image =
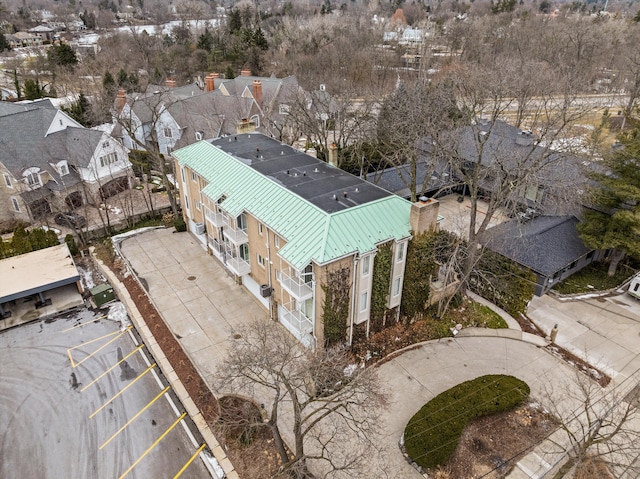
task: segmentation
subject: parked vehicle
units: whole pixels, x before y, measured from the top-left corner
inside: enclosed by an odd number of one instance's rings
[[[631,281],[627,293],[637,299],[640,299],[640,274],[639,272]]]
[[[55,215],[54,220],[56,224],[67,227],[72,228],[85,227],[87,223],[85,217],[79,214],[68,212],[65,213],[59,213]]]

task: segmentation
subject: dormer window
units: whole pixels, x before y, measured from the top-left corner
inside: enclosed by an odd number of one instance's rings
[[[69,169],[66,161],[61,161],[57,163],[56,168],[57,171],[60,176],[64,176],[68,174],[69,174]]]
[[[33,188],[37,188],[42,186],[38,168],[33,167],[28,169],[23,172],[23,177],[28,185]]]
[[[280,104],[279,107],[279,114],[284,115],[288,115],[290,111],[290,109],[289,105],[285,104]]]
[[[195,135],[196,141],[201,141],[203,138],[203,132],[199,131],[196,131]]]
[[[169,128],[164,128],[164,137],[168,138],[172,138],[172,130]]]

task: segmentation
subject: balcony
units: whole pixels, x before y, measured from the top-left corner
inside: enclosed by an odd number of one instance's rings
[[[223,214],[215,211],[212,211],[207,208],[205,211],[205,214],[206,220],[210,222],[214,227],[218,227],[223,226]]]
[[[279,305],[280,311],[279,317],[281,322],[291,333],[308,347],[314,347],[313,330],[313,326],[312,321],[301,312],[294,309],[289,309],[283,305]]]
[[[233,243],[237,246],[248,242],[248,236],[246,231],[237,227],[235,223],[235,219],[232,219],[225,216],[223,219],[222,224],[220,225],[223,229],[224,238],[229,241]]]
[[[227,267],[234,273],[239,276],[247,275],[250,271],[250,264],[246,261],[238,256],[239,257],[234,257],[227,255],[224,256],[224,261]]]
[[[295,270],[290,269],[280,272],[280,283],[283,289],[292,297],[299,301],[303,301],[312,297],[313,295],[313,281],[305,282],[304,279],[299,276]],[[307,274],[311,276],[311,273]]]

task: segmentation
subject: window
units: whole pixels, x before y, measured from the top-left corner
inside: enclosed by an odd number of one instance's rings
[[[169,128],[164,128],[164,137],[167,138],[172,138],[172,130]]]
[[[13,204],[14,210],[18,212],[20,211],[19,203],[17,199],[18,198],[12,197],[11,199]]]
[[[368,292],[362,292],[360,296],[360,303],[359,308],[360,312],[363,312],[367,310],[368,306]]]
[[[394,279],[393,288],[393,295],[394,297],[399,295],[400,294],[401,286],[401,278],[399,277]]]
[[[245,232],[247,231],[247,222],[246,215],[243,213],[236,218],[236,224],[237,228]]]
[[[371,257],[370,256],[366,256],[362,258],[362,276],[366,276],[369,275],[370,271],[370,261]]]
[[[404,259],[404,255],[405,243],[399,243],[397,246],[397,254],[396,261],[398,262],[402,262]]]
[[[189,209],[190,208],[189,203],[188,197],[185,194],[185,203],[186,209]]]
[[[3,174],[6,187],[10,188],[14,187],[12,185],[11,178],[8,174]]]
[[[196,210],[200,211],[201,207],[200,209],[200,203],[199,201],[195,201],[195,206]]]
[[[263,225],[262,223],[258,223],[258,231],[260,235],[263,235]]]
[[[300,306],[300,311],[305,317],[310,318],[312,317],[313,313],[313,298],[309,298],[301,303]]]
[[[186,177],[184,167],[181,167],[181,172],[182,182],[185,183],[186,181]]]
[[[280,248],[280,240],[279,236],[275,235],[274,240],[275,247],[278,249]]]
[[[114,152],[108,154],[101,157],[100,158],[100,163],[101,167],[104,167],[114,163],[118,161],[117,154]]]
[[[28,173],[26,177],[28,185],[31,186],[41,186],[40,179],[40,177],[38,173]]]
[[[290,109],[289,105],[284,104],[280,104],[279,107],[279,114],[284,115],[288,115],[290,110]]]
[[[239,255],[241,259],[247,262],[249,262],[249,247],[247,243],[240,245],[239,250]]]
[[[62,176],[66,175],[69,173],[67,165],[63,164],[59,166],[59,174]]]
[[[110,145],[109,141],[105,141],[102,143],[102,147],[106,149],[107,147],[108,149]]]
[[[266,263],[264,257],[263,257],[259,254],[257,254],[257,260],[258,264],[264,268]]]
[[[196,175],[194,171],[191,172],[191,177],[192,181],[194,181],[195,183],[196,179]]]
[[[196,141],[201,141],[203,138],[203,132],[199,131],[198,130],[195,134],[195,137]]]

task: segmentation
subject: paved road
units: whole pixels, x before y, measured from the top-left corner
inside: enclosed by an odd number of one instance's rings
[[[120,433],[116,432],[159,395],[162,389],[147,366],[140,352],[135,352],[112,370],[107,371],[134,350],[135,346],[129,332],[121,332],[117,323],[105,319],[95,320],[97,315],[87,309],[76,313],[61,315],[58,319],[26,324],[0,333],[0,477],[21,479],[154,478],[172,478],[187,462],[195,450],[181,425],[176,426],[128,473],[129,469],[175,421],[176,415],[162,395]],[[197,459],[185,471],[182,477],[198,479],[210,477],[201,460]]]

